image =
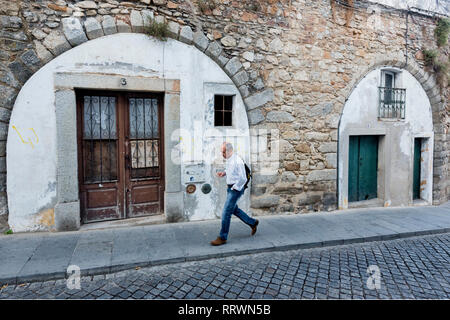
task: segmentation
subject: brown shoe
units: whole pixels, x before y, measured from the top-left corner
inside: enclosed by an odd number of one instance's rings
[[[219,236],[216,240],[212,241],[211,240],[211,245],[215,246],[219,246],[225,244],[226,242],[226,240],[224,240],[220,237]]]
[[[257,227],[259,223],[259,222],[257,219],[256,222],[254,226],[253,225],[251,235],[253,236],[257,231]]]

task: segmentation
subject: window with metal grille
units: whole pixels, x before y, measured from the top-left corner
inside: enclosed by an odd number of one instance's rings
[[[214,95],[214,126],[232,126],[232,122],[233,100],[233,96],[221,95]]]
[[[388,71],[382,71],[381,84],[379,88],[379,118],[388,118],[405,119],[405,111],[406,89],[396,87],[398,75],[394,72]]]

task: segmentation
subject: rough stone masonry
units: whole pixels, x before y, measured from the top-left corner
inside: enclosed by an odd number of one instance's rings
[[[450,90],[446,83],[437,83],[435,73],[425,66],[422,48],[436,48],[434,32],[436,19],[420,14],[374,6],[367,1],[358,1],[358,8],[350,9],[332,0],[261,0],[257,1],[205,0],[190,1],[176,0],[81,1],[65,0],[10,1],[0,0],[0,214],[7,213],[6,184],[6,143],[9,120],[16,96],[24,84],[37,70],[55,57],[84,42],[106,35],[123,32],[143,32],[151,19],[168,22],[170,37],[195,46],[209,56],[223,68],[239,89],[246,104],[251,128],[276,128],[280,130],[280,168],[271,175],[258,175],[258,164],[253,165],[254,173],[251,202],[255,213],[268,214],[283,212],[305,212],[336,209],[337,155],[338,125],[345,101],[358,81],[373,68],[384,64],[403,67],[412,73],[422,84],[432,104],[435,137],[433,202],[437,204],[448,200],[450,195],[449,170],[450,117],[447,103]],[[448,55],[448,46],[442,50]]]

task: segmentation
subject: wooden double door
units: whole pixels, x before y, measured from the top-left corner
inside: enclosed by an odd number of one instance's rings
[[[163,210],[164,179],[163,120],[162,104],[163,96],[157,94],[93,91],[77,91],[78,154],[81,215],[83,223],[161,214]]]

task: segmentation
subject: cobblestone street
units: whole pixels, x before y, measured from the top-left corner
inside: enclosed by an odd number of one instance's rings
[[[259,254],[145,268],[120,272],[104,276],[82,277],[80,290],[69,290],[66,286],[66,280],[29,283],[13,286],[4,286],[0,291],[0,299],[176,299],[264,299],[268,298],[284,299],[450,299],[450,233],[438,235],[427,236],[398,240],[324,248]],[[367,270],[370,265],[378,266],[381,274],[380,289],[368,289],[367,282],[370,275]]]

